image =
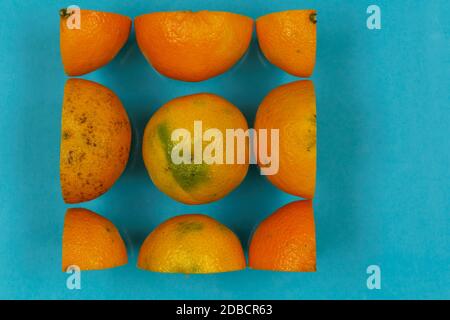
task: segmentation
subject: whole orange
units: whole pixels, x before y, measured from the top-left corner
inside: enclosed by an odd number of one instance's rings
[[[71,14],[65,9],[61,10],[60,29],[60,48],[65,72],[70,76],[78,76],[86,74],[102,67],[111,61],[125,44],[129,36],[132,22],[130,18],[118,14],[87,10],[80,10],[80,29],[69,28],[68,23]]]
[[[192,214],[178,216],[170,219],[158,226],[147,238],[141,247],[138,259],[138,267],[142,269],[156,272],[193,274],[206,273],[215,273],[235,271],[244,269],[246,265],[243,249],[237,236],[228,228],[214,219],[204,215]]]
[[[153,182],[160,190],[176,200],[188,204],[205,204],[221,199],[239,186],[246,176],[248,169],[248,156],[249,138],[240,143],[235,138],[234,151],[234,159],[227,164],[226,159],[227,148],[231,145],[226,137],[228,130],[247,132],[248,126],[246,119],[239,109],[222,97],[213,94],[201,93],[177,98],[168,102],[155,112],[149,121],[144,132],[142,149],[145,166]],[[212,142],[202,139],[208,130],[218,130],[223,137],[211,139],[223,145],[217,148],[223,152],[222,162],[209,163],[204,157],[198,164],[193,161],[189,163],[177,163],[173,158],[173,152],[181,143],[172,139],[175,131],[180,129],[186,130],[191,138],[188,149],[191,151],[190,160],[195,156],[195,141],[197,137],[204,152]],[[195,122],[201,123],[203,136],[195,137]],[[242,162],[238,162],[238,153],[244,154],[246,159]]]
[[[308,77],[312,75],[314,68],[316,57],[316,11],[312,10],[290,10],[271,14],[258,18],[256,24],[257,34],[260,47],[263,53],[270,62],[285,71],[295,76],[302,77]]]
[[[313,82],[307,81],[299,81],[283,85],[271,91],[264,99],[257,112],[255,123],[255,129],[259,133],[261,129],[279,129],[279,172],[266,176],[275,186],[290,194],[309,199],[314,196],[316,175],[316,103]],[[271,139],[268,139],[268,146],[269,154],[272,153]],[[259,166],[263,166],[260,157],[258,157]]]
[[[127,263],[127,254],[125,245],[116,227],[107,219],[91,211],[84,209],[69,209],[65,217],[62,246],[62,270],[66,271],[69,266],[74,265],[78,266],[82,270],[95,270],[111,268],[121,266]]]
[[[293,202],[279,209],[260,224],[253,235],[250,245],[249,252],[249,266],[254,269],[278,271],[307,272],[312,272],[316,271],[316,247],[315,232],[313,208],[311,200]]]
[[[227,71],[242,57],[249,47],[253,30],[253,20],[245,16],[227,12],[201,11],[197,12],[185,11],[178,11],[174,12],[160,12],[143,15],[135,19],[136,38],[139,46],[144,55],[150,63],[157,71],[166,76],[174,79],[193,82],[202,81],[221,74]]]

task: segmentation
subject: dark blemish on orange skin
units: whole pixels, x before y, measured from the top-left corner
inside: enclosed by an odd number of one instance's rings
[[[69,151],[67,160],[68,164],[72,165],[70,164],[72,164],[74,159],[73,160],[73,156],[75,152],[73,151]]]
[[[92,141],[90,137],[86,137],[85,139],[86,145],[94,147],[98,146],[97,145],[96,143]]]
[[[314,114],[314,115],[307,119],[313,127],[316,127],[317,123],[316,114]]]
[[[79,118],[79,122],[80,124],[84,124],[87,120],[87,118],[86,114],[83,113]]]
[[[77,162],[81,162],[85,159],[86,155],[86,153],[84,152],[80,153],[78,157],[76,159],[76,152],[72,150],[68,152],[67,161],[68,164],[71,165]]]
[[[94,126],[92,124],[88,124],[87,127],[89,135],[90,134],[92,134],[94,130]]]
[[[120,120],[117,120],[113,122],[113,127],[118,131],[119,131],[126,126],[126,123],[124,121]]]
[[[68,131],[64,131],[62,135],[62,138],[65,140],[67,140],[71,138],[72,136],[72,134]]]

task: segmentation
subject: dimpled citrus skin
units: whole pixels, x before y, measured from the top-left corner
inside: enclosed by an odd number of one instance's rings
[[[242,57],[249,47],[253,30],[253,20],[245,16],[226,12],[201,11],[197,12],[183,11],[175,12],[161,12],[148,14],[140,16],[135,19],[136,38],[139,46],[144,55],[150,63],[157,71],[166,76],[174,79],[193,82],[205,80],[226,72]]]
[[[246,266],[245,258],[240,241],[232,231],[222,224],[208,216],[197,214],[191,214],[174,217],[159,225],[146,239],[141,247],[138,259],[138,267],[142,269],[156,272],[194,274],[215,273],[243,270]]]
[[[60,46],[64,69],[67,75],[72,76],[78,76],[86,74],[102,67],[111,61],[125,44],[129,36],[132,22],[130,18],[118,14],[87,10],[81,10],[80,29],[69,29],[67,25],[67,17],[61,15],[60,24]]]
[[[191,95],[177,98],[162,106],[152,117],[148,123],[144,133],[143,142],[143,158],[148,172],[153,182],[160,190],[176,200],[188,204],[202,204],[212,202],[224,197],[239,185],[246,176],[248,169],[248,160],[243,164],[237,164],[237,160],[232,164],[193,164],[184,164],[178,165],[173,163],[171,153],[174,145],[171,141],[171,135],[174,130],[183,128],[188,130],[191,134],[191,141],[194,142],[194,121],[202,121],[203,133],[210,128],[216,128],[220,130],[225,141],[226,129],[241,129],[245,131],[248,129],[247,121],[238,108],[223,98],[216,95],[203,93]],[[246,140],[245,154],[248,159],[248,140]],[[225,157],[226,144],[224,140],[223,147],[223,153]],[[210,142],[203,142],[203,152],[206,147]],[[235,142],[235,154],[237,154],[237,144]],[[190,155],[194,156],[194,151],[192,147]]]
[[[128,160],[131,141],[131,128],[127,114],[119,99],[111,90],[97,83],[80,79],[69,79],[66,84],[64,96],[62,115],[62,129],[60,159],[60,175],[63,197],[66,203],[78,203],[95,199],[107,191],[121,175],[125,168]]]
[[[69,266],[74,265],[78,266],[82,270],[97,270],[117,267],[127,264],[127,253],[125,244],[116,227],[107,219],[91,211],[84,209],[69,209],[65,217],[62,247],[62,270],[66,271]]]
[[[310,77],[314,69],[316,57],[316,11],[312,10],[291,10],[282,12],[274,13],[258,18],[256,24],[257,35],[260,47],[263,53],[270,62],[285,71],[295,76],[302,77]]]
[[[316,170],[316,104],[313,82],[305,80],[283,85],[271,91],[264,99],[257,112],[254,128],[258,131],[262,129],[279,129],[279,170],[276,174],[267,176],[270,182],[285,192],[308,199],[313,198],[315,190]],[[270,138],[268,140],[268,150],[271,150]]]
[[[253,235],[250,245],[249,252],[249,266],[253,269],[279,271],[304,272],[312,272],[316,271],[316,247],[315,232],[313,208],[311,200],[293,202],[279,209],[260,224]]]

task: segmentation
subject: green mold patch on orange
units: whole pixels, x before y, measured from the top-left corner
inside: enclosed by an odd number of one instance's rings
[[[168,164],[168,168],[172,174],[177,183],[180,185],[183,190],[187,191],[191,190],[208,179],[208,168],[206,163],[198,164],[177,164],[173,163],[171,156],[172,150],[174,146],[169,130],[166,124],[160,124],[158,127],[158,136],[164,149],[166,156]]]
[[[316,114],[315,114],[308,119],[308,120],[311,125],[311,127],[307,130],[306,139],[306,149],[309,153],[312,149],[316,148],[317,138],[317,134],[316,125],[317,127],[316,120]]]
[[[203,228],[203,224],[199,222],[191,221],[183,221],[178,224],[178,231],[183,234],[188,233],[201,231]]]

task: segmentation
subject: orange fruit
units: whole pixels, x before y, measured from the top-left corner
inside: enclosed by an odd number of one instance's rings
[[[259,133],[261,129],[267,129],[269,133],[271,129],[279,129],[279,169],[277,173],[272,175],[267,175],[268,180],[282,190],[293,195],[305,198],[313,198],[315,190],[316,166],[316,105],[313,82],[305,80],[283,85],[271,91],[264,99],[257,112],[255,123],[255,130]],[[271,142],[268,138],[268,154],[272,154]],[[260,166],[264,166],[258,155],[258,162]]]
[[[140,250],[138,260],[138,267],[145,270],[157,272],[194,274],[217,273],[241,270],[246,267],[246,261],[240,241],[232,231],[222,224],[210,217],[198,214],[190,214],[175,217],[168,220],[157,227],[145,240]]]
[[[226,130],[231,129],[247,131],[248,127],[246,119],[238,108],[223,98],[213,94],[202,93],[176,98],[163,106],[152,116],[145,129],[143,140],[143,157],[146,168],[153,182],[160,190],[176,200],[188,204],[202,204],[212,202],[224,197],[238,186],[246,176],[248,169],[248,148],[249,140],[245,139],[241,145],[245,145],[243,149],[245,158],[243,163],[239,164],[237,155],[239,152],[237,139],[235,139],[235,157],[233,163],[227,162],[225,158],[226,154]],[[195,121],[201,121],[202,130],[205,134],[209,129],[218,130],[222,137],[222,162],[208,163],[206,157],[195,163],[195,156],[194,141],[198,139],[204,152],[199,154],[204,156],[211,142],[204,140],[202,141],[195,136],[194,125]],[[173,160],[172,154],[174,150],[182,142],[172,141],[172,135],[176,129],[184,129],[188,131],[191,139],[189,143],[190,148],[189,162],[179,163]],[[215,141],[219,141],[218,137]]]
[[[102,67],[111,61],[125,44],[129,36],[132,21],[128,17],[114,13],[110,13],[88,10],[80,10],[80,29],[70,29],[68,25],[71,21],[71,13],[66,9],[60,10],[60,48],[65,72],[70,76],[78,76],[86,74]]]
[[[295,76],[302,77],[310,77],[313,73],[316,57],[316,10],[290,10],[282,12],[274,13],[258,18],[256,24],[257,34],[260,47],[266,58],[273,64],[285,71]]]
[[[311,200],[293,202],[279,209],[260,224],[253,235],[250,245],[249,252],[249,264],[250,268],[262,270],[302,272],[312,272],[316,271],[316,246],[313,208]]]
[[[74,265],[78,266],[82,270],[97,270],[117,267],[127,264],[127,256],[126,247],[123,240],[114,224],[107,219],[91,211],[84,209],[68,209],[65,218],[62,245],[62,270],[66,271],[69,266]]]
[[[245,16],[227,12],[200,11],[198,12],[184,11],[160,12],[143,15],[135,19],[136,38],[139,46],[144,55],[150,63],[157,71],[166,76],[174,79],[193,82],[206,80],[226,72],[242,57],[249,47],[253,30],[253,20]]]
[[[131,142],[131,128],[127,114],[120,100],[111,90],[95,82],[79,79],[70,79],[66,82],[62,112],[62,129],[60,159],[60,177],[63,197],[66,203],[77,203],[95,199],[107,191],[121,175],[125,168],[128,160]]]

